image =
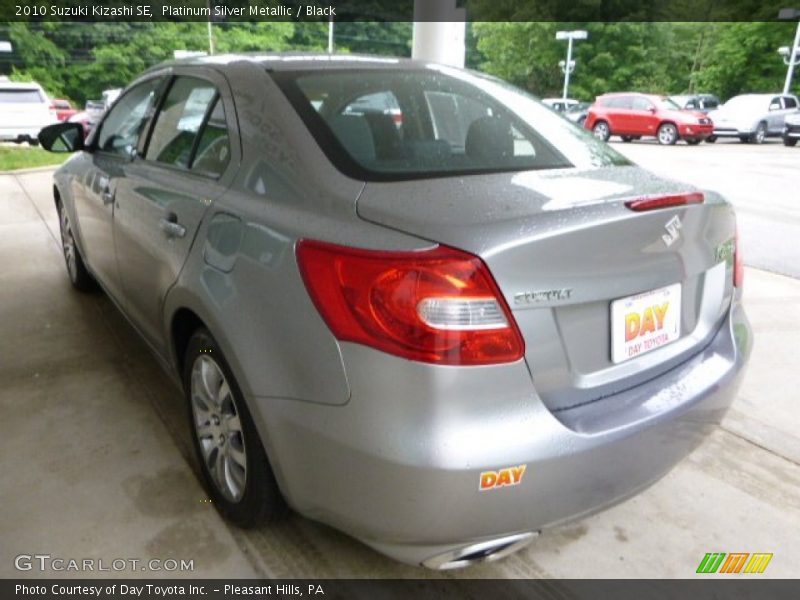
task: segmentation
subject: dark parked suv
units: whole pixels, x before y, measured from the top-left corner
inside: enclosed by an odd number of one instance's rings
[[[669,96],[669,99],[679,106],[682,110],[696,110],[708,115],[709,111],[717,109],[721,103],[718,97],[712,94],[696,94],[692,95],[681,95]]]
[[[605,141],[612,135],[618,135],[626,142],[645,136],[655,136],[661,145],[673,145],[681,138],[693,146],[706,138],[713,133],[713,122],[701,112],[684,110],[666,97],[637,93],[616,93],[599,96],[588,112],[584,126],[593,132],[596,137]]]

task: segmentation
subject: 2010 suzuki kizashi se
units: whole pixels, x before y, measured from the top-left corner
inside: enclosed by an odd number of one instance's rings
[[[154,67],[129,86],[87,139],[75,123],[45,128],[39,139],[52,151],[77,151],[55,174],[54,189],[69,276],[79,290],[100,283],[184,389],[197,452],[213,502],[223,515],[242,527],[276,518],[284,506],[339,528],[391,557],[439,569],[499,558],[524,546],[541,530],[617,503],[658,479],[701,442],[732,402],[751,346],[751,332],[740,302],[742,274],[733,209],[721,197],[651,175],[518,89],[476,72],[405,60],[356,56],[266,55],[201,58]]]

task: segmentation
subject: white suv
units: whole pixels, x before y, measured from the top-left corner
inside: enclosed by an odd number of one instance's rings
[[[50,100],[40,85],[34,82],[22,83],[12,82],[2,77],[0,81],[0,141],[22,142],[27,141],[33,145],[38,144],[37,134],[43,127],[56,122],[57,118],[55,110]]]

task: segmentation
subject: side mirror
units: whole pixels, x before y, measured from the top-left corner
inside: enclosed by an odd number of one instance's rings
[[[41,130],[38,135],[38,139],[42,147],[47,150],[56,153],[69,153],[78,151],[84,149],[84,132],[82,124],[70,122],[61,122],[46,127]]]

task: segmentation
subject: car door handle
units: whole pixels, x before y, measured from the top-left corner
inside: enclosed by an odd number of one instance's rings
[[[177,222],[177,215],[171,212],[167,217],[160,220],[160,227],[167,237],[172,238],[176,237],[179,238],[183,238],[186,233],[186,228]]]
[[[114,202],[115,192],[111,190],[110,179],[106,176],[100,175],[97,181],[99,186],[103,205],[109,205]]]
[[[102,190],[102,201],[104,205],[108,205],[113,204],[115,196],[115,192],[107,187]]]

